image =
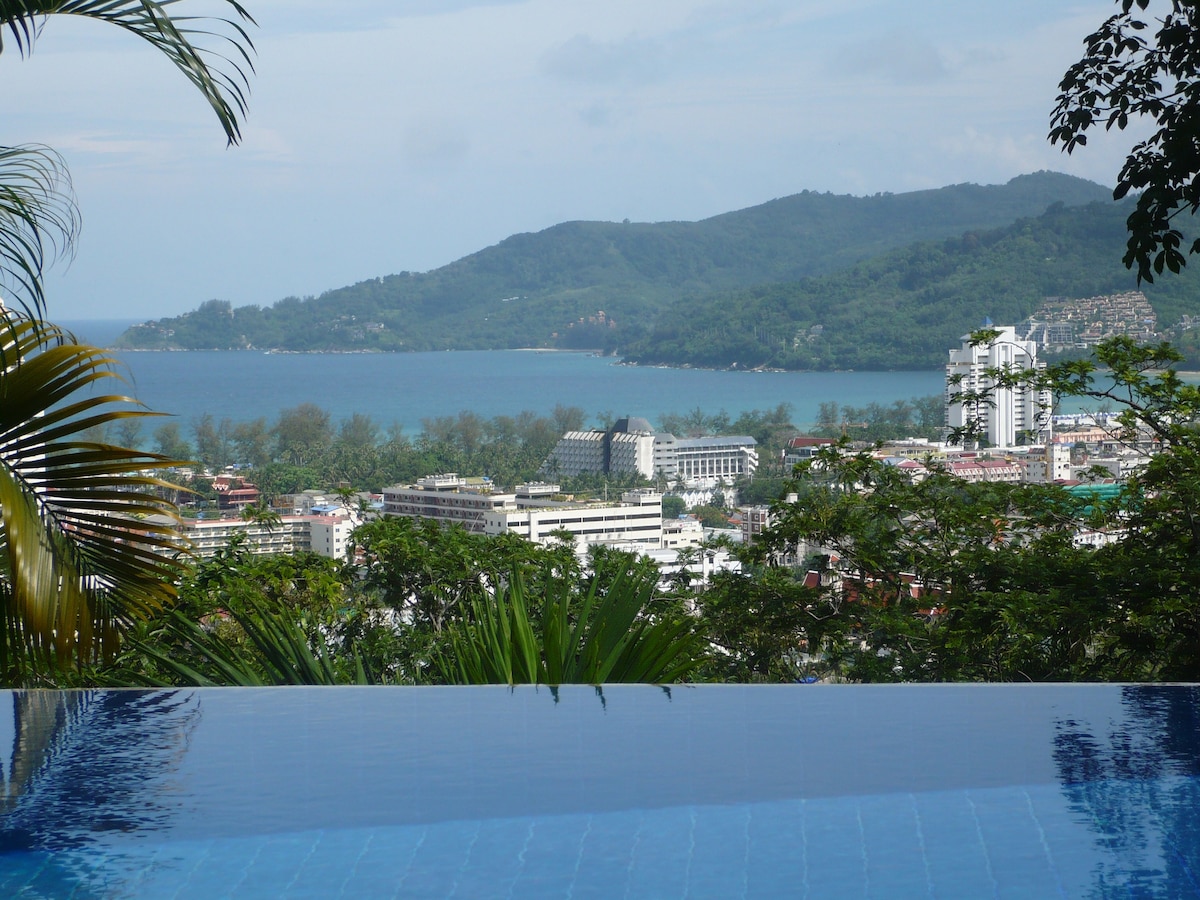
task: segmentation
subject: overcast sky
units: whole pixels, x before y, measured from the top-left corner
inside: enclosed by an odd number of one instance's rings
[[[176,69],[141,41],[110,26],[58,16],[48,22],[32,56],[22,60],[7,41],[0,59],[2,144],[46,143],[61,151],[69,163],[84,222],[74,262],[56,268],[48,281],[50,319],[173,316],[211,298],[265,305],[400,271],[436,268],[518,232],[537,231],[564,220],[695,220],[809,189],[853,194],[901,192],[963,182],[1000,183],[1031,170],[1054,169],[1112,185],[1129,138],[1094,142],[1071,158],[1047,145],[1048,116],[1062,71],[1080,55],[1082,38],[1117,7],[1109,0],[339,0],[242,0],[256,19],[257,67],[242,146],[227,149],[214,115]],[[214,8],[203,0],[184,0],[176,12]]]

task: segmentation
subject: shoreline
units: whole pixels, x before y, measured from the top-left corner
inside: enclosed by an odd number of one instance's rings
[[[526,347],[514,348],[417,350],[392,350],[374,349],[340,350],[332,349],[302,350],[244,348],[183,348],[179,347],[145,348],[125,348],[108,346],[101,349],[114,353],[240,353],[273,356],[411,355],[428,354],[516,353],[540,355],[579,355],[608,360],[614,365],[632,368],[743,374],[849,374],[861,373],[882,374],[939,372],[944,367],[876,369],[788,369],[769,367],[742,368],[738,367],[712,367],[689,364],[675,365],[656,363],[644,364],[626,360],[618,355],[610,355],[598,350]]]

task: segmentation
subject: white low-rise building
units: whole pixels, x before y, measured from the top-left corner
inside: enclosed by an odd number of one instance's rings
[[[669,476],[681,479],[686,484],[704,484],[731,483],[737,479],[753,477],[757,467],[758,459],[755,439],[747,435],[674,439],[674,465],[672,470],[664,472]]]
[[[358,523],[355,517],[343,508],[329,515],[284,515],[276,522],[246,520],[239,518],[183,519],[177,524],[181,536],[190,542],[193,553],[200,558],[210,558],[240,535],[245,551],[255,555],[290,554],[308,552],[339,560],[346,558],[351,533]]]
[[[702,525],[696,518],[689,516],[685,516],[674,519],[663,520],[663,536],[661,546],[665,549],[677,549],[700,546],[704,539],[704,529]]]
[[[519,509],[489,511],[484,514],[484,534],[516,533],[534,542],[545,543],[553,541],[556,531],[569,533],[579,547],[594,544],[627,544],[659,548],[663,540],[662,495],[653,490],[635,490],[623,493],[620,503],[547,502],[536,506],[531,504]]]
[[[413,485],[397,485],[383,489],[383,514],[435,520],[440,522],[459,524],[469,532],[483,533],[486,512],[516,508],[516,494],[492,492],[490,483],[480,479],[461,478],[455,472],[421,478]]]

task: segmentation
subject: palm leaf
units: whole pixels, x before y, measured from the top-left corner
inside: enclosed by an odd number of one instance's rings
[[[115,651],[121,629],[158,609],[175,595],[175,584],[183,568],[182,545],[175,528],[176,508],[157,491],[176,489],[154,474],[179,462],[157,455],[80,439],[86,428],[123,418],[155,415],[145,410],[113,408],[115,403],[135,403],[119,395],[86,396],[67,403],[102,379],[117,378],[114,361],[99,349],[75,343],[57,327],[7,312],[0,317],[0,677],[7,682],[18,681],[40,666],[72,658],[85,663]]]
[[[0,0],[0,53],[3,49],[4,27],[22,56],[30,53],[46,18],[51,15],[75,15],[111,23],[145,40],[166,56],[203,95],[215,112],[230,144],[241,142],[241,123],[247,109],[248,75],[253,72],[253,44],[245,27],[255,22],[238,0],[221,0],[232,10],[228,16],[190,16],[173,12],[173,8],[186,0]]]
[[[15,297],[29,316],[36,317],[44,310],[45,304],[42,282],[44,270],[60,255],[69,255],[78,232],[80,220],[65,162],[51,149],[38,146],[0,147],[0,286],[5,287],[10,297]]]
[[[284,610],[273,610],[250,597],[243,597],[246,608],[229,613],[246,636],[246,646],[240,647],[217,631],[199,624],[178,609],[167,611],[162,626],[149,634],[129,641],[131,651],[154,661],[173,683],[198,686],[329,685],[349,684],[364,685],[371,683],[359,656],[354,654],[354,672],[340,673],[332,652],[319,634],[310,638],[300,623]],[[118,681],[148,682],[144,672],[136,667],[131,671],[120,671]]]
[[[451,683],[543,684],[633,682],[662,684],[681,680],[696,670],[705,659],[704,643],[689,619],[652,621],[645,614],[655,588],[655,575],[621,571],[602,592],[597,578],[575,605],[575,585],[565,580],[558,582],[544,601],[541,636],[535,634],[527,610],[524,582],[519,571],[513,574],[507,585],[498,585],[490,596],[471,603],[471,621],[456,628],[449,649],[435,656],[434,663],[443,679]]]

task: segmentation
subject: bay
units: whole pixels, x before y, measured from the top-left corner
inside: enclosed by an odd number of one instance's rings
[[[469,410],[486,419],[528,410],[545,416],[557,405],[581,407],[591,425],[611,416],[641,415],[656,425],[663,414],[682,413],[698,408],[710,414],[723,410],[734,418],[746,411],[790,404],[792,421],[801,426],[818,421],[819,403],[830,401],[857,407],[943,393],[943,371],[889,372],[746,372],[623,366],[615,360],[584,353],[525,351],[472,351],[381,354],[293,354],[254,351],[118,352],[130,393],[154,411],[174,414],[187,424],[204,413],[238,422],[264,418],[273,423],[281,410],[310,402],[328,411],[336,422],[361,412],[385,426],[398,424],[409,434],[422,430],[422,420]],[[80,338],[99,344],[110,342],[123,328],[96,322],[68,324]]]

